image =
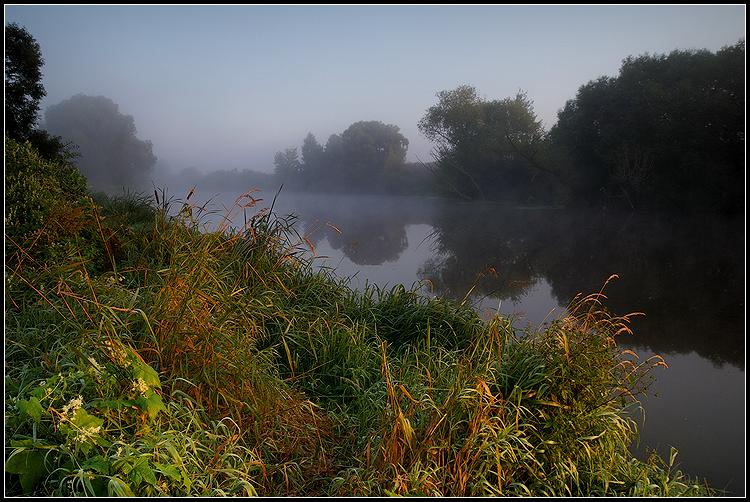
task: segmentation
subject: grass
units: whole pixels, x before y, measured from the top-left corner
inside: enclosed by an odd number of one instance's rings
[[[256,208],[252,191],[238,199],[236,210],[244,212],[243,228],[206,231],[200,223],[208,208],[166,198],[164,192],[150,200],[142,196],[100,197],[88,207],[103,258],[95,262],[73,251],[51,263],[26,261],[22,243],[6,260],[6,494],[51,496],[136,495],[202,496],[223,495],[312,496],[393,495],[464,496],[500,495],[577,496],[709,495],[716,492],[676,471],[674,454],[666,461],[653,456],[645,463],[631,457],[627,446],[637,438],[636,424],[627,414],[660,358],[643,361],[616,346],[617,335],[628,331],[630,315],[614,316],[604,308],[604,291],[574,300],[568,315],[543,331],[518,334],[502,316],[484,322],[468,307],[440,299],[430,300],[402,287],[356,291],[326,270],[314,270],[292,220]]]

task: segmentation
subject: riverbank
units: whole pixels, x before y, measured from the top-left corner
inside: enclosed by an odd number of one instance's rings
[[[710,493],[707,488],[685,478],[666,461],[653,457],[646,464],[631,457],[626,447],[637,437],[636,424],[624,414],[658,358],[639,365],[633,354],[616,348],[616,337],[628,330],[629,316],[610,316],[597,294],[579,300],[569,317],[532,336],[516,337],[507,319],[481,320],[473,310],[442,299],[429,300],[402,288],[356,292],[324,270],[311,268],[305,240],[294,232],[293,221],[255,210],[252,192],[238,201],[237,210],[247,213],[247,226],[230,233],[199,231],[201,209],[182,203],[177,218],[166,201],[111,199],[82,208],[79,218],[95,223],[99,231],[72,239],[80,246],[51,262],[35,263],[19,250],[6,261],[6,448],[7,494],[64,495],[457,495],[677,495]],[[98,248],[104,259],[87,258]]]

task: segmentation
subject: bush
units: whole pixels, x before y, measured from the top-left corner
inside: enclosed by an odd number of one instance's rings
[[[29,142],[19,143],[5,136],[5,162],[6,166],[5,189],[6,212],[5,216],[6,254],[10,256],[20,253],[32,258],[43,259],[62,247],[76,235],[91,227],[91,219],[85,215],[85,210],[91,207],[91,202],[87,200],[87,181],[73,165],[45,160]]]

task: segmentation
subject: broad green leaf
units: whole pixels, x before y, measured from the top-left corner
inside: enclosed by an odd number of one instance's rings
[[[16,450],[6,462],[5,467],[6,472],[18,474],[20,476],[20,480],[24,493],[28,494],[32,493],[39,480],[47,474],[47,470],[44,464],[45,455],[43,451],[25,449],[23,450]]]
[[[157,482],[156,476],[154,472],[150,467],[148,462],[145,458],[144,461],[140,462],[136,465],[134,470],[138,472],[144,481],[145,481],[153,486],[155,486]]]
[[[152,367],[142,361],[132,349],[128,349],[131,354],[130,358],[133,365],[133,378],[141,378],[148,386],[152,387],[161,388],[161,386],[158,374]]]
[[[179,470],[175,467],[171,465],[167,464],[156,463],[154,464],[158,471],[162,473],[172,479],[179,482],[182,478]]]
[[[78,408],[70,422],[80,428],[94,428],[99,427],[103,424],[104,420],[97,417],[89,414],[86,410],[82,408]]]
[[[160,411],[166,412],[167,410],[160,396],[153,391],[147,399],[147,411],[151,419],[154,419]]]
[[[39,423],[41,419],[42,415],[45,411],[37,397],[32,397],[28,400],[18,400],[18,407],[21,412],[33,418],[35,422]]]
[[[110,471],[110,464],[105,458],[100,455],[95,456],[85,460],[80,466],[84,469],[88,469],[93,470],[101,474],[109,475]]]
[[[158,394],[153,391],[149,391],[147,394],[136,399],[135,402],[140,409],[148,413],[150,419],[154,419],[160,411],[166,411],[166,407]]]

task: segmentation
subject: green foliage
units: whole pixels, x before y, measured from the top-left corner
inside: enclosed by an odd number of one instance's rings
[[[429,139],[436,143],[435,156],[436,165],[435,174],[445,193],[467,199],[481,199],[504,200],[524,203],[552,197],[551,182],[561,182],[559,173],[543,165],[540,161],[545,145],[545,133],[533,110],[533,102],[521,91],[513,98],[489,101],[479,98],[475,88],[464,85],[450,91],[442,91],[437,94],[439,103],[429,108],[419,123],[419,129]]]
[[[577,174],[575,192],[577,200],[598,202],[601,198],[630,207],[693,208],[736,210],[742,205],[742,178],[744,166],[744,40],[715,52],[706,51],[674,51],[667,55],[645,55],[625,58],[617,78],[601,77],[582,86],[574,99],[567,102],[550,134],[554,149],[562,156],[567,155]]]
[[[412,187],[407,189],[416,190],[418,180],[412,177],[404,168],[404,161],[409,142],[399,131],[397,126],[376,121],[360,121],[350,125],[341,135],[331,135],[324,148],[317,141],[314,135],[308,133],[302,144],[302,162],[299,161],[296,148],[289,149],[277,153],[274,160],[277,178],[291,188],[321,191],[340,191],[369,192],[388,191],[395,188],[399,191],[404,190],[403,181],[412,182]]]
[[[46,93],[42,83],[42,67],[44,62],[39,44],[26,29],[14,23],[9,23],[5,28],[5,133],[10,137],[18,141],[25,141],[35,128],[40,102]]]
[[[47,256],[62,256],[70,251],[69,246],[74,244],[80,234],[91,235],[93,229],[84,216],[85,208],[91,207],[85,198],[87,194],[86,180],[72,165],[59,161],[47,161],[27,142],[22,144],[5,136],[5,195],[6,209],[5,220],[6,250],[11,262],[30,257],[41,261]]]
[[[369,183],[384,171],[403,165],[409,141],[401,134],[397,126],[376,121],[360,121],[350,125],[342,134],[343,163],[345,171],[340,174],[352,183]]]
[[[299,161],[299,156],[296,148],[289,148],[281,152],[277,152],[274,158],[275,174],[281,182],[294,182],[295,178],[301,173],[301,165]]]

